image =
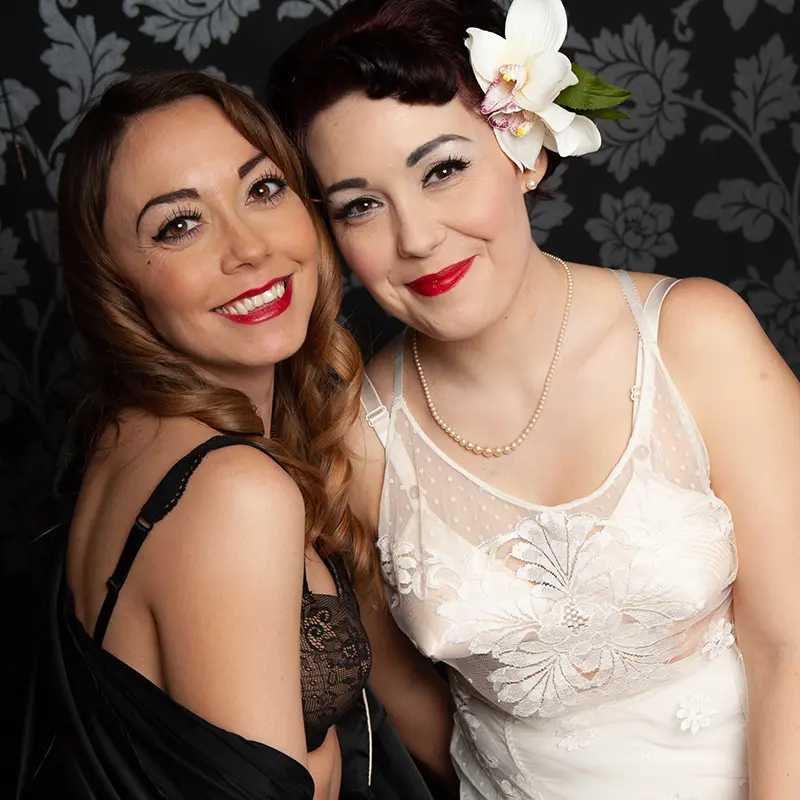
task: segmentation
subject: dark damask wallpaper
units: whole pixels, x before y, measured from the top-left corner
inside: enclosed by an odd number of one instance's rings
[[[530,222],[537,242],[566,259],[680,276],[703,275],[728,283],[745,297],[788,362],[800,373],[800,81],[798,73],[800,14],[793,0],[666,0],[662,2],[566,0],[572,26],[566,48],[580,64],[633,91],[626,121],[601,123],[605,144],[597,154],[562,163],[550,184],[555,200],[537,205]],[[62,284],[56,266],[54,194],[65,144],[84,108],[112,82],[143,66],[181,66],[207,70],[258,93],[273,58],[307,28],[331,13],[344,0],[2,0],[0,7],[0,489],[0,619],[4,633],[0,650],[0,718],[14,721],[21,706],[21,681],[26,671],[25,641],[36,609],[37,548],[52,518],[47,509],[54,455],[76,386],[77,344],[70,329]],[[389,324],[347,276],[346,311],[367,349]],[[16,752],[5,747],[0,766],[11,767]]]

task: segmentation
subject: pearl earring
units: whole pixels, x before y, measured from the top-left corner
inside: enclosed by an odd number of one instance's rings
[[[538,185],[538,183],[535,179],[531,178],[526,181],[526,188],[530,191],[532,191],[536,189]]]

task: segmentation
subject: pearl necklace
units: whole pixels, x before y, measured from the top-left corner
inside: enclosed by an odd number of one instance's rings
[[[542,253],[563,266],[567,279],[567,294],[563,316],[550,366],[546,375],[540,399],[528,423],[519,436],[510,443],[501,447],[485,447],[478,445],[459,435],[442,419],[436,409],[420,362],[417,345],[417,334],[415,330],[412,335],[412,348],[413,360],[430,414],[439,427],[459,445],[470,452],[488,457],[501,457],[509,454],[518,448],[524,441],[537,423],[546,401],[553,373],[560,355],[573,297],[573,281],[570,269],[565,261],[548,253]]]

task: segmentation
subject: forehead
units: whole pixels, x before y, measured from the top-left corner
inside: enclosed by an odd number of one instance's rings
[[[404,104],[392,98],[371,99],[362,94],[354,94],[344,98],[315,117],[308,130],[307,149],[313,166],[323,179],[340,177],[339,173],[361,174],[372,165],[392,169],[404,163],[409,154],[419,146],[443,134],[457,134],[475,141],[483,140],[489,126],[458,97],[443,106]]]
[[[109,197],[134,195],[146,201],[150,196],[179,188],[207,186],[232,171],[234,175],[241,164],[254,154],[255,148],[233,126],[218,105],[208,98],[194,97],[138,116],[129,123],[115,156],[109,176]]]

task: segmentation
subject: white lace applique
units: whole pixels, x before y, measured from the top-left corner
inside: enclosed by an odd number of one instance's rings
[[[380,562],[383,575],[387,583],[400,594],[407,594],[413,591],[418,597],[422,597],[422,583],[423,573],[420,567],[420,558],[414,546],[410,542],[395,541],[390,535],[385,535],[378,538],[377,544],[380,554]]]
[[[722,619],[714,622],[710,625],[706,634],[702,651],[710,660],[714,660],[735,643],[734,627],[729,621]]]
[[[588,728],[586,724],[578,721],[574,719],[570,719],[561,729],[556,732],[558,737],[557,746],[570,752],[582,748],[588,747],[591,743],[595,736],[594,731]]]
[[[448,643],[467,643],[471,654],[490,654],[499,665],[487,675],[500,702],[508,705],[517,717],[552,716],[579,702],[582,694],[593,693],[596,699],[629,690],[632,686],[659,678],[684,645],[683,633],[673,633],[672,621],[696,616],[696,606],[673,597],[671,588],[660,585],[657,571],[632,571],[639,566],[616,526],[609,536],[598,537],[606,521],[593,515],[545,511],[520,521],[512,532],[477,547],[466,566],[457,599],[439,606],[437,613],[453,623],[446,635]],[[508,575],[511,567],[520,581]]]
[[[499,766],[496,757],[486,754],[477,744],[477,731],[481,724],[479,718],[470,710],[467,694],[455,683],[453,689],[453,695],[457,719],[462,723],[461,727],[462,731],[466,736],[478,761],[487,769],[494,770]]]
[[[681,707],[677,712],[677,717],[681,720],[680,727],[682,731],[689,731],[692,735],[696,735],[701,728],[705,728],[709,726],[711,722],[711,717],[718,712],[713,706],[710,697],[703,697],[699,695],[692,695],[688,700],[681,703]]]
[[[544,796],[540,793],[529,787],[529,782],[520,774],[516,780],[517,785],[524,787],[524,791],[516,786],[506,779],[502,779],[498,785],[503,794],[503,797],[507,800],[544,800]]]

